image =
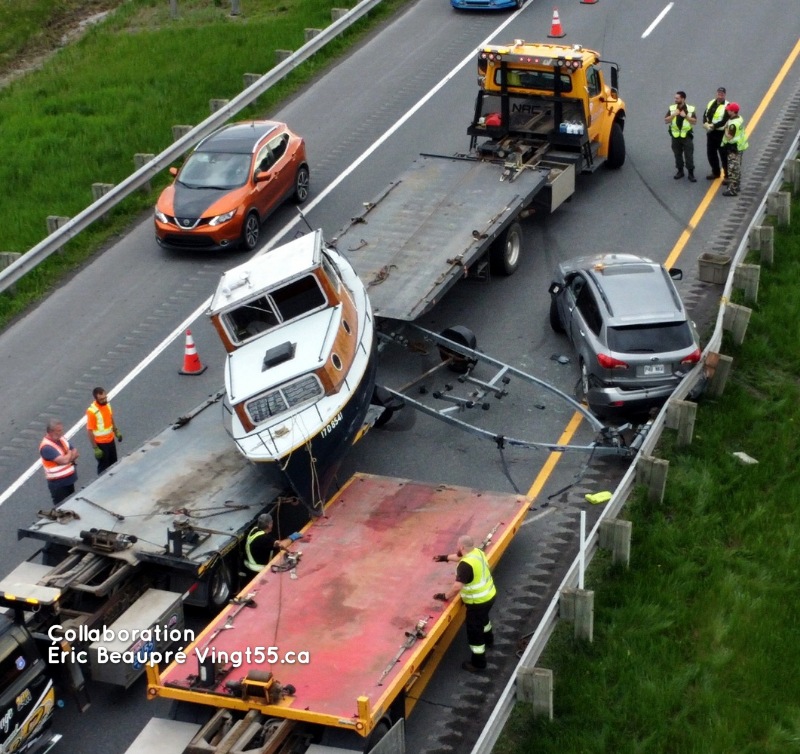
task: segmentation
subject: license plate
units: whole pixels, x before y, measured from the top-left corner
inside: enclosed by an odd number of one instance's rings
[[[664,364],[652,364],[648,365],[643,365],[643,376],[650,376],[661,375],[665,374],[665,369]]]

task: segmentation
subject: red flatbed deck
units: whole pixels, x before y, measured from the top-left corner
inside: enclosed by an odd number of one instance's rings
[[[228,606],[186,650],[187,662],[168,666],[160,676],[149,672],[150,694],[237,709],[259,709],[267,714],[353,729],[366,736],[405,685],[413,682],[426,658],[453,622],[464,618],[459,598],[446,605],[431,599],[434,593],[447,590],[454,580],[455,564],[434,563],[433,555],[456,551],[458,535],[471,534],[478,544],[497,526],[486,551],[490,563],[496,563],[515,534],[529,507],[526,497],[356,473],[328,506],[324,517],[305,528],[311,540],[296,542],[292,549],[303,552],[294,579],[290,572],[272,573],[268,567],[240,593],[253,595],[256,607]],[[276,704],[235,694],[226,684],[244,679],[250,671],[271,671],[278,683],[294,685],[296,692]],[[207,649],[219,658],[251,649],[238,668],[227,662],[213,687],[198,686],[198,654]],[[381,681],[381,677],[418,621],[427,618],[426,635],[407,650]],[[308,663],[286,662],[287,652],[308,653]],[[260,647],[266,654],[272,646],[279,659],[274,663],[256,653]]]

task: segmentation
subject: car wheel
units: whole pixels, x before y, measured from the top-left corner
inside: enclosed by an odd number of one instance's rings
[[[293,197],[293,201],[299,204],[305,202],[309,195],[310,175],[308,167],[306,165],[302,165],[298,170],[295,179],[295,185]]]
[[[609,142],[609,147],[606,162],[606,166],[610,169],[619,169],[624,164],[626,155],[626,150],[623,130],[621,125],[617,120],[612,124]]]
[[[251,211],[247,216],[244,223],[242,238],[242,245],[246,250],[251,251],[255,250],[260,237],[260,220],[258,215],[255,211]]]
[[[564,333],[564,327],[561,321],[557,302],[555,298],[551,296],[549,315],[549,319],[551,327],[556,333]]]
[[[517,270],[520,261],[523,238],[522,228],[518,222],[513,222],[506,230],[502,236],[495,241],[490,250],[490,265],[493,273],[505,276],[510,276]]]

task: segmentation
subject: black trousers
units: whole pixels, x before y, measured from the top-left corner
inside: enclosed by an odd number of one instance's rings
[[[721,174],[721,170],[727,174],[728,170],[727,165],[727,150],[721,148],[721,144],[724,132],[721,130],[707,131],[707,158],[713,175],[718,178]]]
[[[57,505],[75,492],[75,483],[57,487],[48,485],[52,500],[54,505]]]
[[[492,598],[490,601],[476,605],[466,604],[466,624],[467,638],[471,653],[471,664],[477,668],[486,668],[486,648],[493,645],[493,632],[489,615],[496,598]]]
[[[101,457],[97,459],[97,473],[100,474],[112,465],[117,462],[118,458],[117,453],[116,442],[112,438],[111,442],[105,443],[98,443],[97,446],[104,453]]]

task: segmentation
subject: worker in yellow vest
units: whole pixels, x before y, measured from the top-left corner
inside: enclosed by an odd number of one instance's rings
[[[457,553],[433,556],[436,562],[458,562],[455,581],[447,592],[435,593],[434,599],[446,602],[459,594],[466,608],[466,623],[467,639],[471,652],[470,660],[462,663],[462,668],[470,672],[485,670],[487,666],[486,653],[487,648],[493,646],[494,640],[490,612],[496,598],[496,591],[487,559],[482,549],[476,547],[473,538],[467,534],[459,537]]]
[[[728,104],[726,109],[729,116],[721,144],[723,149],[727,149],[728,161],[727,181],[728,189],[721,195],[730,197],[738,195],[740,187],[741,175],[742,154],[749,146],[744,125],[743,119],[740,115],[740,106],[734,102]]]
[[[96,387],[93,391],[94,402],[89,406],[86,412],[87,425],[87,434],[97,462],[97,471],[98,475],[118,461],[116,441],[122,442],[122,435],[116,424],[111,406],[108,400],[108,396],[104,388]]]
[[[695,106],[686,104],[686,92],[680,90],[675,94],[674,103],[669,108],[664,118],[665,122],[668,126],[668,131],[671,137],[672,147],[676,168],[675,179],[680,179],[684,177],[684,164],[688,173],[688,181],[697,182],[694,173],[694,155],[693,128],[697,120]]]
[[[295,542],[303,538],[302,534],[295,532],[283,539],[279,539],[273,532],[273,516],[267,512],[258,516],[256,524],[248,534],[245,544],[245,556],[244,565],[249,571],[257,573],[261,571],[270,560],[280,553],[286,551]]]

